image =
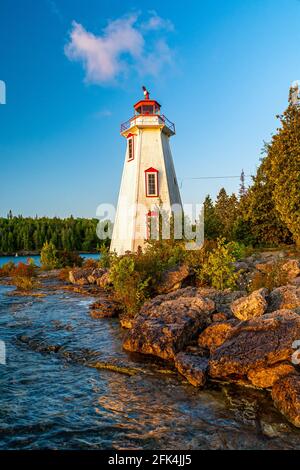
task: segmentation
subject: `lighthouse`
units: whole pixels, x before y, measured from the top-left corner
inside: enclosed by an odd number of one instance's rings
[[[143,249],[146,239],[151,237],[149,227],[153,226],[152,222],[158,218],[159,212],[163,207],[163,213],[170,217],[174,213],[182,213],[182,204],[170,146],[170,139],[175,133],[175,125],[161,113],[161,105],[155,100],[150,98],[148,90],[143,86],[144,95],[143,99],[134,104],[134,115],[127,121],[121,124],[121,135],[126,139],[126,150],[118,201],[110,249],[120,255],[128,252],[136,252],[139,248]]]

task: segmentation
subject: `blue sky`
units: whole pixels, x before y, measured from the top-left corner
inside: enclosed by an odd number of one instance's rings
[[[171,142],[178,179],[182,184],[183,202],[200,202],[208,192],[214,197],[221,186],[232,192],[238,188],[239,180],[189,180],[188,177],[239,175],[243,167],[246,174],[253,174],[258,164],[263,141],[268,140],[278,125],[275,116],[286,108],[289,85],[300,77],[300,0],[188,0],[184,3],[171,1],[57,0],[0,0],[0,79],[7,83],[7,105],[0,105],[0,214],[5,216],[10,208],[15,214],[61,216],[72,215],[90,217],[95,215],[97,205],[104,202],[116,203],[124,157],[125,143],[119,134],[120,123],[132,116],[132,106],[141,96],[141,87],[144,83],[161,105],[165,115],[176,124],[177,134]]]

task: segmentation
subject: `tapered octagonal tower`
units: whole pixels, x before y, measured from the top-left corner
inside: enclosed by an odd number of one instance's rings
[[[143,248],[145,241],[149,236],[149,218],[158,216],[156,208],[163,207],[164,213],[168,212],[171,216],[171,210],[182,210],[181,199],[170,147],[169,140],[175,133],[175,126],[161,112],[161,105],[155,100],[150,99],[148,91],[144,88],[144,99],[137,102],[134,106],[134,116],[121,125],[121,135],[126,139],[127,145],[117,208],[111,244],[111,251],[115,251],[120,255],[127,251],[136,252],[139,246]]]

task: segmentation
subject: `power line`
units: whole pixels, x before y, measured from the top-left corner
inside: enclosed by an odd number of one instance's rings
[[[193,177],[186,177],[181,180],[180,188],[182,188],[183,182],[183,181],[188,180],[195,180],[214,179],[232,179],[241,178],[241,175],[230,175],[228,176],[211,176]],[[253,176],[251,175],[244,175],[245,178],[249,178]]]

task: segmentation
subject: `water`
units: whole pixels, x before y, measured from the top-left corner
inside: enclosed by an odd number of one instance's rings
[[[211,384],[205,391],[200,391],[186,383],[176,374],[164,374],[162,364],[145,356],[131,355],[122,350],[122,338],[124,333],[120,328],[117,320],[95,320],[90,317],[88,307],[94,299],[63,291],[46,289],[47,294],[44,298],[11,296],[12,287],[0,285],[0,338],[6,342],[7,354],[7,365],[0,365],[0,449],[168,449],[293,449],[300,446],[300,432],[287,423],[275,410],[267,393]],[[92,367],[96,361],[103,361],[113,364],[135,368],[137,373],[131,376],[108,370],[99,370]]]
[[[16,264],[20,262],[25,263],[27,263],[28,259],[33,259],[36,265],[40,267],[40,255],[33,255],[31,256],[0,256],[0,267],[7,263],[11,261],[15,263]],[[80,254],[81,257],[85,259],[99,259],[99,253],[90,253],[86,254]]]

